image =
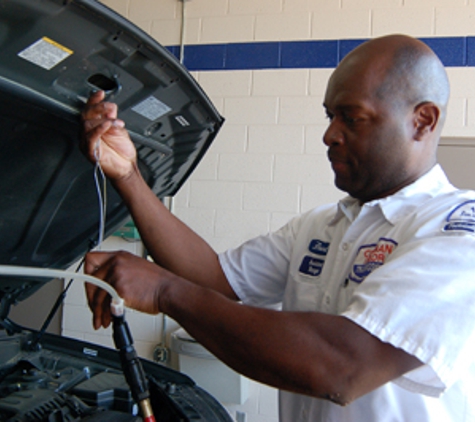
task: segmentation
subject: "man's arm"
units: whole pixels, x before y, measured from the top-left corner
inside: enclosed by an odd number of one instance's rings
[[[344,317],[313,312],[283,312],[256,308],[240,304],[209,288],[204,288],[175,275],[154,264],[127,253],[99,253],[89,253],[86,262],[86,271],[111,283],[125,300],[127,306],[153,314],[163,312],[177,321],[198,341],[225,363],[246,376],[278,388],[325,399],[344,405],[380,386],[421,365],[419,360],[403,351],[381,341],[356,324]],[[89,287],[88,292],[88,301],[94,313],[96,327],[110,322],[107,298],[105,292]]]
[[[99,157],[102,169],[123,199],[141,235],[143,242],[154,261],[169,270],[189,280],[214,289],[231,298],[235,298],[234,292],[229,285],[219,264],[217,255],[205,241],[182,222],[172,215],[150,189],[140,174],[136,161],[136,152],[123,122],[117,119],[117,106],[112,103],[103,102],[104,94],[101,90],[91,96],[82,114],[85,134],[82,149],[93,163]]]

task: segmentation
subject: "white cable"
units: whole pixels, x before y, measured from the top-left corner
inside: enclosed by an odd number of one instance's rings
[[[94,171],[94,179],[98,198],[99,206],[99,221],[98,236],[96,248],[100,248],[101,245],[104,239],[105,226],[106,214],[106,178],[103,172],[102,168],[100,164],[100,141],[99,139],[95,146],[94,153],[94,157],[96,161]],[[103,183],[102,191],[101,189],[99,177],[100,177]]]
[[[0,265],[0,275],[19,276],[28,276],[44,278],[77,279],[93,284],[105,290],[112,297],[111,304],[111,312],[116,316],[121,316],[124,312],[124,301],[113,287],[104,281],[89,275],[55,269],[52,269],[33,267],[13,266],[7,265]]]
[[[186,0],[181,0],[182,4],[181,17],[181,22],[180,43],[180,47],[179,60],[182,65],[184,62],[185,36],[185,29],[186,21],[185,6]]]

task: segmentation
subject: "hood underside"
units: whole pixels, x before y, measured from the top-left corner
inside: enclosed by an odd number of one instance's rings
[[[139,166],[146,181],[158,197],[174,195],[196,166],[221,127],[223,120],[196,82],[170,52],[129,22],[98,2],[91,0],[0,0],[0,123],[2,129],[0,139],[0,264],[55,268],[67,268],[88,250],[97,237],[99,222],[99,203],[93,176],[93,167],[77,149],[81,135],[80,113],[89,94],[94,90],[104,90],[109,100],[119,104],[119,118],[124,120],[138,151]],[[106,236],[130,219],[121,199],[112,187],[107,186]],[[1,277],[0,294],[12,301],[22,300],[45,281]]]

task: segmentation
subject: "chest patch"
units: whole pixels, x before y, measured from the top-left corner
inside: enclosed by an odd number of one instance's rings
[[[365,245],[362,245],[359,249],[351,271],[349,278],[356,283],[360,283],[373,271],[383,265],[388,256],[393,252],[398,243],[393,240],[385,238],[380,238],[377,243]]]
[[[471,200],[463,203],[455,208],[448,216],[443,231],[462,231],[474,233],[475,231],[475,201]]]
[[[322,271],[324,263],[324,258],[328,252],[330,243],[318,239],[314,239],[309,242],[308,251],[313,255],[308,255],[304,256],[301,263],[299,268],[299,272],[314,277],[316,277],[320,275]]]
[[[315,277],[320,275],[322,271],[324,262],[324,260],[310,256],[305,256],[302,261],[299,270],[301,273]]]
[[[325,242],[317,239],[315,239],[310,242],[309,247],[309,251],[318,255],[325,256],[327,255],[329,248],[329,242]]]

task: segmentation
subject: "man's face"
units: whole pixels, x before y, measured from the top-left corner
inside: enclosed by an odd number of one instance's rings
[[[367,68],[364,72],[356,70],[355,66],[345,66],[335,71],[328,84],[324,104],[330,122],[323,139],[328,148],[328,156],[335,174],[335,183],[337,187],[364,202],[383,197],[395,192],[405,185],[411,176],[411,169],[414,164],[411,159],[411,140],[412,110],[408,107],[391,101],[391,98],[378,98],[376,92],[384,72],[376,67],[372,70]]]

